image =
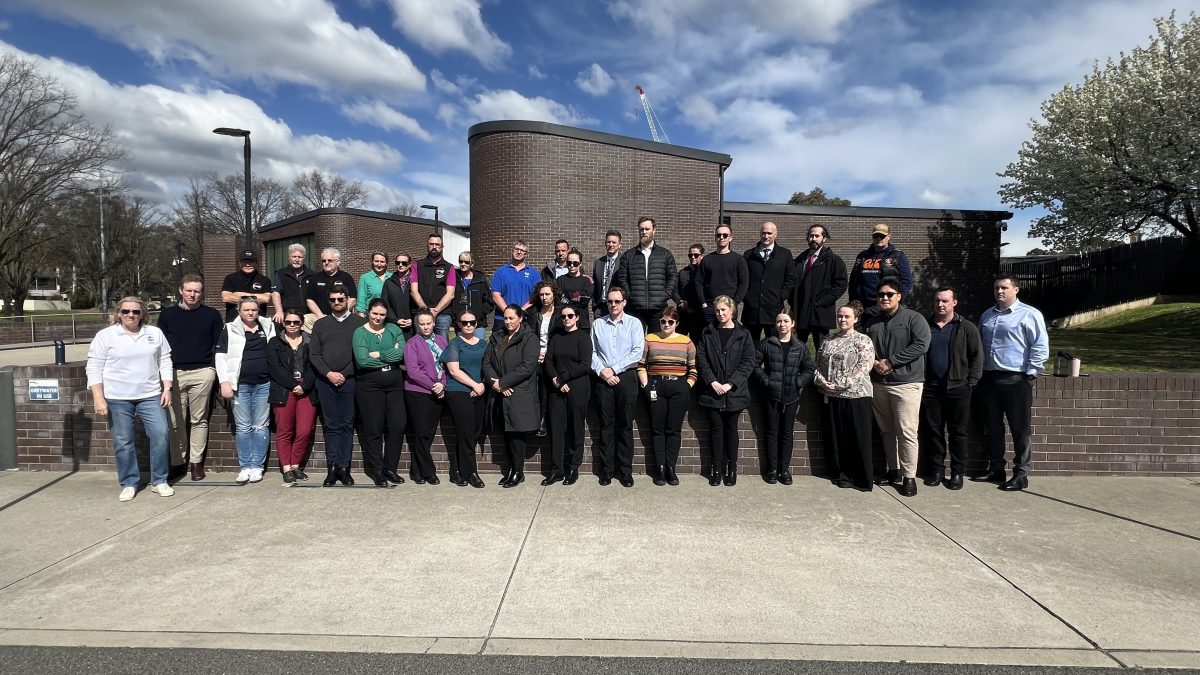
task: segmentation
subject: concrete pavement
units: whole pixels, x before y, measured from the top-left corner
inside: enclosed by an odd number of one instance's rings
[[[1200,481],[1186,478],[1036,478],[1029,493],[1011,494],[973,483],[960,492],[922,487],[919,496],[905,500],[886,488],[864,495],[806,476],[787,488],[745,476],[735,488],[711,488],[700,476],[684,476],[681,487],[656,487],[640,475],[635,488],[601,487],[589,476],[574,486],[496,488],[492,475],[487,489],[404,485],[394,489],[282,487],[275,473],[261,484],[237,487],[218,474],[201,483],[180,482],[170,499],[143,490],[132,503],[119,503],[114,475],[8,472],[0,478],[0,645],[166,647],[541,656],[633,656],[1119,667],[1200,667]]]

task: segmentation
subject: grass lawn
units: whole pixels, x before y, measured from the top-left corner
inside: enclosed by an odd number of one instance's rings
[[[1171,303],[1134,309],[1092,321],[1072,329],[1050,329],[1051,356],[1046,367],[1052,371],[1054,358],[1060,350],[1082,359],[1082,372],[1200,371],[1200,303]]]

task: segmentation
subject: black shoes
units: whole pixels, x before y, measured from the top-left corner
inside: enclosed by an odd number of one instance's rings
[[[998,470],[991,470],[984,474],[969,477],[972,482],[981,482],[1004,483],[1006,479],[1006,475],[1004,469]]]
[[[629,488],[634,486],[634,480],[631,475],[627,474],[619,479],[620,484],[624,487]]]
[[[434,474],[427,478],[425,482],[431,485],[436,485],[440,484],[440,481],[436,474]]]
[[[335,486],[340,476],[340,473],[337,468],[332,466],[327,468],[327,475],[322,484],[325,487]]]
[[[778,482],[783,485],[787,486],[793,484],[793,476],[789,471],[785,470],[778,474]]]
[[[764,479],[767,484],[778,484],[777,472],[773,470],[769,470],[765,472]]]
[[[561,474],[557,473],[553,473],[548,477],[544,478],[539,484],[544,487],[552,485],[559,482],[563,481],[565,477]]]
[[[840,478],[833,481],[834,485],[839,488],[846,489],[854,487],[854,484],[852,480],[845,478]]]
[[[899,495],[907,497],[915,496],[917,493],[917,487],[915,478],[904,477],[898,489]]]
[[[304,472],[302,468],[297,467],[294,472],[298,481],[305,482],[309,480],[308,474]]]
[[[736,464],[731,463],[727,465],[723,480],[725,486],[735,486],[737,477]]]
[[[934,487],[942,484],[945,480],[945,476],[944,471],[936,471],[929,474],[924,478],[923,483],[927,486]]]
[[[484,483],[477,473],[471,473],[467,478],[467,484],[474,488],[484,488],[485,484]]]
[[[338,480],[345,486],[354,486],[354,480],[351,474],[349,466],[346,467],[340,467],[336,470],[339,472]]]
[[[383,477],[387,479],[391,483],[397,485],[403,484],[406,481],[393,470],[385,470],[383,473]]]
[[[505,471],[501,479],[497,484],[501,487],[508,487],[509,482],[513,479],[515,472],[510,469]]]
[[[289,470],[283,473],[283,482],[286,484],[293,484],[297,481],[297,477],[295,471]]]
[[[658,465],[656,474],[653,480],[654,485],[658,486],[662,486],[666,484],[666,470],[665,465]]]
[[[883,485],[895,485],[899,483],[900,479],[898,470],[887,470],[882,478],[878,482]]]
[[[382,472],[374,474],[373,478],[373,482],[376,487],[385,488],[391,488],[392,486]]]
[[[610,476],[606,474],[601,474],[599,477],[599,486],[606,486],[610,485],[612,481]]]
[[[666,474],[665,478],[668,485],[674,486],[678,486],[680,482],[675,470],[673,466],[666,466],[665,469]]]
[[[1020,491],[1026,489],[1028,486],[1028,481],[1027,477],[1022,475],[1023,476],[1015,476],[1001,485],[1000,484],[999,489],[1005,491]]]
[[[564,476],[563,481],[563,485],[571,485],[575,484],[578,480],[578,471],[573,469],[572,469]]]
[[[950,479],[946,487],[951,490],[961,490],[963,486],[963,481],[964,475],[960,472],[953,472]]]
[[[709,485],[712,486],[717,486],[721,485],[722,479],[720,471],[714,467],[710,472]]]
[[[427,484],[425,478],[417,475],[410,474],[410,480],[415,484],[422,485]]]
[[[511,474],[511,476],[506,483],[502,482],[500,487],[507,488],[514,488],[525,481],[523,471],[519,471]]]

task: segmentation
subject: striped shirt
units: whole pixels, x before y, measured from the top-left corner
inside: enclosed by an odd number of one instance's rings
[[[694,385],[698,377],[696,361],[696,348],[688,336],[676,333],[665,339],[656,333],[646,335],[643,353],[638,365],[638,373],[649,377],[662,376],[686,377],[689,387]]]

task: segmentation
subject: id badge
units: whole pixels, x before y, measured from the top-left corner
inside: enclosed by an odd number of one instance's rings
[[[298,370],[293,372],[294,379],[297,380],[302,380],[302,373]]]
[[[657,391],[655,387],[651,387],[649,391],[649,400],[652,402],[656,402],[658,397],[657,396]]]

